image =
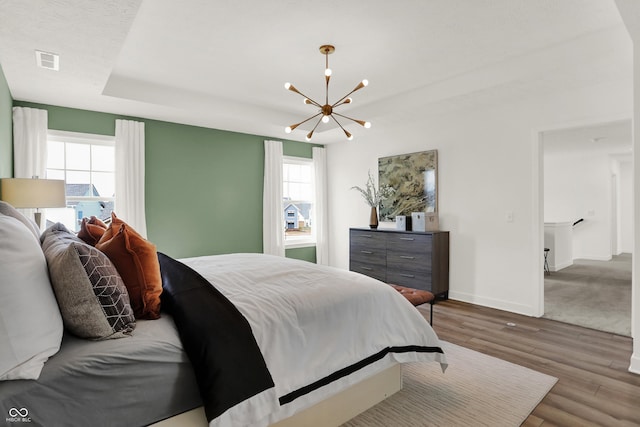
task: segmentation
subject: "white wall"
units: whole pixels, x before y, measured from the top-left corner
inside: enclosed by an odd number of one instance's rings
[[[476,108],[439,115],[403,112],[408,118],[407,122],[393,124],[375,123],[368,133],[358,132],[354,141],[329,144],[327,149],[331,265],[348,269],[348,228],[367,225],[369,210],[359,195],[349,189],[352,185],[364,185],[368,170],[376,171],[378,157],[432,149],[438,149],[439,209],[441,229],[450,231],[450,298],[531,315],[540,315],[542,272],[542,213],[539,209],[540,151],[538,135],[541,131],[629,118],[632,112],[631,81],[619,81],[588,88],[541,96],[535,99],[516,100],[493,107],[481,105]],[[507,222],[505,216],[508,211],[513,212],[513,222]]]
[[[573,222],[581,218],[585,220],[573,228],[573,259],[610,260],[611,254],[612,229],[611,224],[611,164],[609,156],[605,153],[584,150],[576,151],[552,152],[545,148],[544,161],[544,222]]]

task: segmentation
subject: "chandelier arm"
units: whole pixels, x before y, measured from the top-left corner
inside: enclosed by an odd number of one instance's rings
[[[350,92],[337,101],[332,105],[332,108],[335,107],[340,103],[347,98],[357,90],[358,89],[355,89]]]
[[[323,106],[314,100],[305,95],[300,92],[297,92],[306,99],[312,104],[320,108]]]
[[[355,90],[353,90],[347,94],[337,101],[332,105],[332,108],[334,108],[339,105],[339,103],[349,97]]]
[[[347,137],[347,139],[351,140],[352,139],[352,135],[345,129],[344,128],[339,121],[335,118],[333,114],[332,113],[331,117],[338,125],[340,127]]]
[[[310,98],[305,96],[305,99],[309,100],[309,102],[319,108],[322,108],[322,105],[321,105],[317,102],[314,100]]]
[[[308,100],[314,105],[321,108],[322,106],[317,102],[298,90],[298,89],[291,85],[289,89],[287,90],[289,90],[300,95],[304,98]]]
[[[311,116],[308,118],[296,124],[291,126],[291,128],[292,130],[296,128],[300,125],[320,115],[322,115],[322,112],[320,112],[316,114]]]
[[[330,75],[327,75],[327,70],[329,69],[328,60],[328,51],[325,51],[325,57],[326,61],[325,66],[325,74],[326,88],[325,95],[326,93],[325,100],[325,104],[328,105],[328,93],[329,87]]]
[[[344,127],[341,124],[333,115],[337,113],[333,113],[330,117],[334,120],[343,131],[345,131]]]
[[[365,121],[352,118],[336,112],[333,112],[333,114],[337,115],[344,118],[351,120],[359,124],[364,127],[366,122]]]
[[[332,108],[336,106],[342,101],[349,97],[352,94],[358,90],[364,87],[366,87],[366,85],[361,82],[351,91],[337,101],[332,105]]]
[[[328,98],[329,84],[330,76],[326,76],[325,80],[326,80],[325,103],[327,106],[328,104]]]
[[[321,122],[322,118],[321,117],[313,128],[311,132],[313,133],[318,126]]]
[[[346,99],[342,102],[338,101],[336,104],[332,105],[332,108],[335,108],[348,103],[351,103],[352,101],[346,102],[345,103]]]
[[[313,134],[315,130],[318,126],[322,120],[322,118],[321,117],[313,128],[306,136],[306,140],[309,141],[312,139],[313,135]]]

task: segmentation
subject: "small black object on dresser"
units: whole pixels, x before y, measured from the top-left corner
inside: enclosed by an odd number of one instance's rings
[[[439,299],[447,299],[449,288],[449,231],[416,232],[388,229],[350,228],[350,270],[364,274],[387,283],[399,285],[411,288],[430,291]]]

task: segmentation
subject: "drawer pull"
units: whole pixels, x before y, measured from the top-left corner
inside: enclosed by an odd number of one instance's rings
[[[401,272],[400,276],[410,278],[415,278],[415,275],[409,274],[402,274]]]
[[[359,267],[363,270],[371,271],[373,269],[369,267]]]
[[[413,256],[401,256],[399,257],[403,259],[407,259],[412,260],[416,258]]]
[[[412,241],[416,240],[414,238],[406,237],[400,237],[400,240]]]
[[[373,254],[373,252],[371,251],[363,250],[359,251],[364,254]]]
[[[371,236],[373,235],[360,235],[360,237],[369,238],[373,237]]]

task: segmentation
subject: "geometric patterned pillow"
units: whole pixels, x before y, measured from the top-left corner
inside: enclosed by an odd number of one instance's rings
[[[82,241],[74,234],[70,232],[58,222],[45,231],[42,236],[42,246],[48,266],[51,281],[65,326],[72,333],[82,338],[97,339],[120,338],[130,334],[135,327],[135,320],[125,285],[116,269],[106,255]]]
[[[73,245],[79,256],[79,259],[85,270],[92,285],[93,292],[97,298],[101,306],[107,321],[114,331],[131,332],[135,326],[135,321],[126,288],[115,267],[110,263],[108,258],[98,250],[90,246],[74,243]]]

